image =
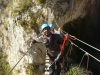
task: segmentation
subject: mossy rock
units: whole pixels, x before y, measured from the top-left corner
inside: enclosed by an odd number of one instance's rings
[[[9,64],[6,60],[7,59],[3,56],[3,52],[1,50],[0,53],[0,75],[7,75],[11,70],[11,68]],[[12,71],[11,74],[9,75],[12,75]]]

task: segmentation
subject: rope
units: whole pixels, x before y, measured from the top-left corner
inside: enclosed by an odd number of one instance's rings
[[[20,58],[20,59],[11,70],[8,74],[9,75],[14,69],[17,65],[27,53],[29,50]]]
[[[86,71],[88,68],[89,60],[89,56],[86,57],[88,57],[87,60],[87,66]]]
[[[71,43],[66,54],[64,59],[63,60],[63,65],[64,67],[64,63],[67,57],[69,52],[70,52],[71,55],[71,53],[72,47],[70,47],[74,45]]]
[[[72,44],[73,43],[73,45],[74,45],[81,50],[93,58],[99,62],[100,62],[100,60],[95,57],[84,50],[72,42],[73,41],[69,40]],[[97,48],[84,42],[80,40],[77,38],[75,39],[78,40],[78,41],[83,43],[84,44],[85,44],[98,51],[100,51],[100,49]],[[68,33],[62,30],[61,30],[63,34],[65,33],[69,34]],[[88,56],[87,67],[88,68],[89,57]],[[56,21],[57,28],[58,27],[60,26],[58,25]],[[70,35],[70,36],[74,37],[71,35]]]
[[[98,51],[100,51],[100,49],[97,48],[81,40],[75,37],[75,41],[76,40],[77,40],[82,43],[85,44],[90,47]],[[68,34],[68,33],[62,30],[61,31],[63,34],[65,33],[66,34]],[[57,28],[58,27],[60,26],[58,25],[56,21]],[[72,38],[73,37],[75,36],[73,36],[69,34]]]
[[[88,44],[89,43],[84,42],[81,40],[77,38],[75,39],[83,43],[84,44],[85,44],[90,47],[98,51],[100,51],[100,49],[97,48],[93,46]],[[62,32],[66,33],[68,32],[66,32],[62,30]],[[74,36],[70,35],[71,36],[73,37]]]
[[[81,64],[85,55],[86,54],[84,54],[79,65],[79,68]]]
[[[75,44],[74,43],[72,44],[81,50],[86,53],[88,53],[89,57],[90,56],[99,62],[100,62],[100,60],[95,57],[94,56],[90,54],[86,51]],[[71,40],[68,41],[73,42]]]
[[[30,48],[29,46],[29,48],[30,50],[29,50],[26,52],[24,54],[20,59],[10,71],[8,74],[9,75],[14,69],[23,58],[27,53],[31,50]],[[42,56],[40,57],[43,57],[42,54],[38,53],[40,55]],[[37,45],[36,46],[40,49]],[[32,51],[33,53],[33,50]]]
[[[74,45],[84,52],[86,53],[84,54],[80,63],[81,64],[83,59],[86,54],[88,58],[87,61],[87,67],[88,69],[89,57],[90,56],[99,62],[100,62],[100,60],[95,57],[84,50],[75,44],[73,42],[73,46]],[[97,48],[81,40],[75,37],[74,41],[75,40],[76,40],[84,44],[85,44],[90,47],[98,51],[100,51],[100,49]],[[63,34],[66,33],[68,34],[68,33],[62,30],[61,31]],[[58,28],[59,26],[56,21],[55,19],[55,22],[57,26]],[[73,37],[73,36],[69,34],[70,35],[69,36]],[[72,44],[71,40],[70,41]],[[55,4],[54,3],[54,5],[55,5]],[[71,18],[72,18],[72,17],[71,16]],[[68,53],[68,52],[67,51],[67,53]]]
[[[70,52],[71,55],[71,51],[69,51],[73,49],[72,48],[71,46],[73,46],[73,43],[71,43],[69,47],[68,51],[65,58],[67,57],[69,52]]]
[[[84,42],[81,40],[77,38],[75,39],[83,43],[84,44],[85,44],[98,51],[100,51],[100,49],[97,48],[93,46],[88,44],[85,42]],[[56,21],[55,19],[56,26],[59,28],[60,28]],[[64,33],[68,33],[62,30],[61,31],[64,35]],[[53,8],[55,4],[56,4],[57,0],[54,2]],[[72,38],[73,36],[69,34]]]
[[[60,53],[61,55],[64,49],[64,46],[67,40],[67,38],[68,37],[64,36],[64,40],[61,47]]]
[[[98,51],[100,51],[100,49],[97,48],[92,46],[93,45],[90,45],[82,41],[77,38],[76,37],[77,40],[89,46]]]

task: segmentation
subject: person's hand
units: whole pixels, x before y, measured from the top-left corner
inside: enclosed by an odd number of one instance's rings
[[[76,40],[76,37],[74,36],[69,35],[69,38],[72,40]]]
[[[54,61],[55,62],[57,62],[58,58],[59,59],[61,55],[60,52],[57,57]]]
[[[33,45],[32,41],[31,43],[30,41],[30,47],[34,46]]]
[[[64,35],[68,40],[69,37],[68,33]]]
[[[58,30],[59,31],[61,31],[62,30],[60,26]]]
[[[32,45],[38,42],[36,40],[32,40],[30,43],[30,47],[34,46]]]

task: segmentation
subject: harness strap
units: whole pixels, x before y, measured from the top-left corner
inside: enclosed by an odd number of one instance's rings
[[[60,51],[60,53],[61,55],[64,49],[65,42],[67,41],[68,37],[68,35],[65,35],[64,38]]]

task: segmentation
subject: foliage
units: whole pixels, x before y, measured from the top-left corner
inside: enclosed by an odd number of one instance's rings
[[[12,5],[14,6],[12,7],[13,6],[9,6],[13,8],[10,9],[13,9],[11,10],[12,12],[13,17],[15,17],[20,14],[20,15],[28,10],[30,10],[28,9],[32,7],[32,0],[20,0],[22,1],[16,2],[17,4],[17,6]]]
[[[42,20],[38,17],[36,21],[37,24],[40,25],[43,23],[43,20]]]
[[[28,64],[27,74],[30,75],[34,75],[38,70],[38,65],[36,69],[35,66],[32,64]]]
[[[38,5],[46,3],[46,0],[36,0],[36,2]]]
[[[29,75],[43,75],[43,72],[39,71],[39,65],[40,65],[42,64],[38,64],[34,63],[35,64],[28,64],[27,73]]]
[[[19,22],[22,27],[26,29],[28,25],[26,20],[20,20]]]
[[[71,67],[69,71],[68,70],[67,75],[81,75],[83,71],[83,69],[79,67],[75,66],[76,67]]]
[[[43,24],[44,20],[43,22],[43,18],[41,18],[41,14],[42,16],[41,12],[42,13],[41,11],[37,13],[37,16],[36,23],[39,25]]]
[[[34,13],[32,12],[30,12],[29,15],[32,19],[34,17]]]
[[[34,18],[31,18],[29,22],[30,24],[30,28],[33,29],[35,25],[35,21]]]
[[[38,11],[37,15],[32,14],[34,13],[29,13],[30,19],[29,24],[29,28],[34,29],[34,30],[38,35],[39,31],[39,25],[41,25],[41,21],[43,21],[39,19],[38,23],[37,21],[38,19],[41,15],[40,11],[39,13]],[[37,19],[37,17],[38,17],[38,18]]]
[[[27,11],[31,6],[32,8],[32,0],[22,0],[22,2],[19,2],[19,10],[20,8],[19,12],[23,12]]]
[[[7,75],[11,69],[10,65],[9,64],[6,60],[6,57],[2,56],[4,55],[2,51],[0,51],[0,75]],[[12,75],[12,74],[13,73],[9,74]]]

